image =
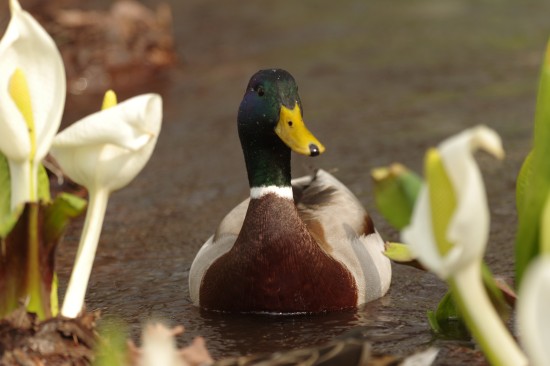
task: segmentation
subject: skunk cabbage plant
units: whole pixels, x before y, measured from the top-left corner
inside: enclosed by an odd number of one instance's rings
[[[427,152],[425,160],[425,181],[422,186],[414,208],[411,224],[402,231],[402,238],[405,243],[409,244],[412,252],[425,267],[448,282],[453,298],[469,329],[491,363],[501,365],[525,365],[527,361],[493,307],[483,285],[481,273],[482,261],[489,233],[489,212],[485,190],[480,171],[473,157],[473,150],[482,149],[499,158],[503,158],[504,154],[499,135],[483,125],[466,130],[441,143],[437,149],[432,149]]]
[[[77,183],[86,187],[89,193],[89,203],[84,226],[75,262],[61,311],[62,315],[69,317],[76,317],[82,309],[86,290],[110,193],[127,185],[142,169],[150,157],[154,148],[160,131],[162,116],[162,100],[158,94],[147,94],[134,97],[117,105],[114,92],[107,92],[102,110],[79,120],[58,134],[54,140],[51,152],[67,176]]]
[[[12,311],[22,299],[28,311],[36,313],[41,320],[57,313],[57,296],[54,263],[55,249],[69,218],[77,214],[84,204],[67,196],[61,197],[53,203],[49,202],[50,198],[48,180],[41,162],[46,155],[60,123],[65,100],[66,84],[64,68],[60,54],[53,40],[28,12],[22,9],[17,0],[9,0],[11,18],[5,33],[0,41],[0,244],[0,317]]]

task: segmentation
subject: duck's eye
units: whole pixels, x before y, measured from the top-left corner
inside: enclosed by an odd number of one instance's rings
[[[292,127],[293,123],[292,121],[288,121],[288,126],[291,127]]]
[[[259,87],[258,86],[257,91],[258,96],[262,97],[265,93],[263,87]]]

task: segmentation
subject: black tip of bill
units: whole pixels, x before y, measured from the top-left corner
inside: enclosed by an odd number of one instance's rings
[[[310,152],[310,156],[318,156],[320,154],[320,150],[318,146],[314,144],[310,144],[309,147]]]

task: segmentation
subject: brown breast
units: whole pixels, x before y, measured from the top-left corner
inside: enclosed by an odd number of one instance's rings
[[[259,199],[251,199],[242,230],[233,247],[229,252],[217,259],[205,273],[200,290],[200,307],[212,310],[243,312],[317,312],[337,310],[356,307],[357,301],[357,291],[355,282],[349,271],[325,252],[313,239],[300,219],[292,201],[283,199],[273,194],[269,194]]]

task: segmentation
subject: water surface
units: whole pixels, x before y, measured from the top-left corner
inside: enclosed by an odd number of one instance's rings
[[[508,158],[501,163],[479,153],[492,211],[492,228],[487,260],[496,273],[511,277],[515,226],[514,197],[515,176],[530,145],[538,68],[549,32],[548,1],[462,1],[440,0],[389,1],[254,1],[172,0],[175,29],[182,66],[166,80],[144,86],[143,90],[160,92],[164,99],[164,125],[155,153],[144,171],[129,187],[112,195],[87,296],[88,307],[125,320],[136,338],[145,319],[158,318],[186,327],[183,343],[201,334],[215,358],[315,345],[351,331],[358,331],[374,344],[375,351],[404,354],[433,345],[443,348],[436,364],[484,364],[483,359],[472,343],[434,339],[426,320],[426,311],[435,307],[446,286],[430,274],[395,265],[393,283],[388,295],[355,311],[314,316],[277,317],[204,313],[190,304],[186,277],[195,254],[224,215],[248,194],[246,174],[236,130],[236,112],[249,77],[260,68],[277,67],[288,69],[298,81],[307,126],[327,147],[326,153],[316,158],[293,156],[293,172],[296,177],[320,167],[332,172],[354,192],[372,215],[380,232],[390,241],[399,237],[375,211],[369,169],[399,161],[419,171],[424,150],[451,134],[483,122],[501,133]],[[60,277],[64,288],[76,248],[80,227],[74,225],[59,251]],[[96,109],[98,97],[85,95],[69,97],[68,118],[77,118]]]

